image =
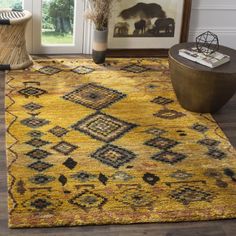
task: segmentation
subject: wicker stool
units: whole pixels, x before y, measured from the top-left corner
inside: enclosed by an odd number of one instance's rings
[[[20,69],[24,69],[32,64],[32,60],[28,53],[26,48],[25,33],[26,26],[29,20],[31,19],[32,15],[29,11],[18,11],[10,9],[0,9],[0,70]]]

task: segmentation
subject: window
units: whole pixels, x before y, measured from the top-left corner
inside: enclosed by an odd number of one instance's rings
[[[3,8],[10,8],[15,9],[19,10],[17,9],[22,9],[22,0],[0,0],[0,7]]]
[[[50,45],[54,44],[58,45],[62,44],[63,45],[74,44],[74,16],[75,4],[74,0],[43,0],[42,9],[42,45]]]
[[[33,1],[33,52],[36,53],[62,54],[63,53],[82,53],[83,29],[84,19],[83,15],[84,9],[84,0],[36,0],[38,1],[30,0]]]

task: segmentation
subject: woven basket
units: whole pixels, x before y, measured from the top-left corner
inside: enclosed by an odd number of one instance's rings
[[[26,26],[29,20],[31,19],[32,15],[29,11],[18,11],[10,9],[0,9],[0,70],[21,69],[26,68],[32,64],[32,60],[28,53],[26,48],[25,33]]]

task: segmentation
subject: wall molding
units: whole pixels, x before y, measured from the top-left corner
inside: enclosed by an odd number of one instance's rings
[[[235,11],[236,9],[236,4],[216,4],[212,5],[208,4],[200,4],[200,5],[195,7],[194,5],[192,9],[193,10],[207,10],[212,11],[216,10],[229,11]]]
[[[217,34],[217,33],[230,34],[236,34],[236,27],[232,27],[234,28],[202,28],[190,29],[189,33],[199,33],[209,31],[213,32]]]

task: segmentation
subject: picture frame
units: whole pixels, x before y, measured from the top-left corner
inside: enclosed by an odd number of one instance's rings
[[[130,1],[124,0],[118,0],[113,7],[116,12],[112,11],[112,16],[109,22],[108,48],[107,55],[109,57],[164,57],[168,56],[169,48],[175,44],[180,43],[187,42],[188,38],[190,20],[191,12],[192,0],[134,0]],[[165,28],[161,29],[161,27],[157,28],[159,18],[154,17],[147,20],[147,18],[145,14],[138,19],[136,13],[146,5],[151,3],[155,3],[150,7],[158,9],[154,12],[159,12],[160,19],[164,18],[167,23],[167,19],[171,22],[167,29]],[[140,23],[140,27],[143,19],[144,19],[150,23],[150,19],[152,20],[152,29],[149,31],[143,31],[137,27],[132,25]],[[171,17],[168,16],[168,12],[165,11],[159,3],[165,2],[174,3]],[[127,24],[128,31],[125,29],[119,29],[119,23]],[[119,4],[123,2],[122,8],[119,9]],[[175,13],[175,18],[172,16],[175,9],[177,9]],[[121,23],[118,19],[118,17],[123,20]],[[127,8],[124,7],[127,2]],[[133,2],[133,7],[130,3]],[[143,5],[139,4],[143,2]],[[161,47],[163,43],[164,47]],[[155,45],[159,45],[156,48]],[[164,11],[164,16],[162,11]],[[121,14],[116,14],[118,12]]]

